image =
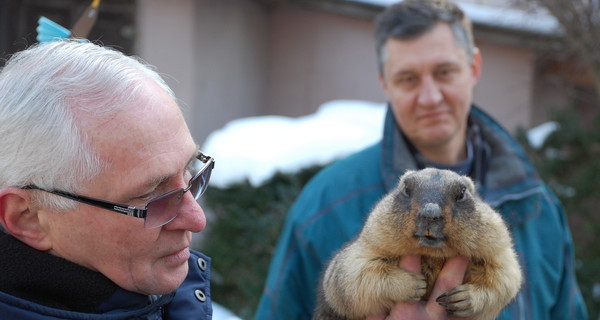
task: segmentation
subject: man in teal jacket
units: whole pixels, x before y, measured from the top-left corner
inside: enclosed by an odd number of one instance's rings
[[[399,178],[406,170],[433,167],[450,169],[473,178],[482,197],[502,214],[510,228],[524,275],[522,288],[516,299],[502,312],[500,319],[587,319],[586,311],[574,274],[573,243],[561,204],[541,180],[523,150],[498,123],[472,104],[472,91],[481,73],[481,55],[473,45],[470,24],[460,9],[451,3],[443,1],[406,0],[388,8],[376,21],[376,33],[381,82],[390,102],[385,122],[383,138],[379,143],[333,164],[321,172],[308,183],[290,210],[271,264],[267,281],[255,318],[259,320],[282,319],[310,319],[315,303],[318,281],[323,267],[336,251],[357,235],[373,205],[396,185]],[[444,319],[447,315],[441,307],[433,303],[398,304],[391,312],[387,319],[404,319],[409,308],[423,313],[421,319]],[[448,278],[462,279],[463,273],[447,275]]]

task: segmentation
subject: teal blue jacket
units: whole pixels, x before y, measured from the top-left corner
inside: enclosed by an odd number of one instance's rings
[[[310,319],[315,303],[317,286],[322,268],[335,252],[358,234],[368,214],[376,202],[394,187],[404,170],[417,168],[416,162],[399,132],[389,108],[384,127],[384,135],[380,142],[360,152],[338,161],[321,171],[306,185],[289,212],[271,263],[265,288],[255,316],[255,320],[280,320]],[[522,289],[515,300],[500,315],[501,320],[516,319],[587,319],[586,309],[574,275],[574,256],[572,239],[561,204],[541,180],[523,150],[513,138],[492,119],[474,106],[469,118],[480,127],[482,138],[489,147],[490,155],[486,163],[484,184],[478,186],[480,195],[502,214],[511,231],[524,274]]]

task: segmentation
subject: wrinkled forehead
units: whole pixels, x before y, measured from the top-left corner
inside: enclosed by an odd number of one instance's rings
[[[195,145],[180,108],[169,94],[155,85],[148,88],[146,95],[129,103],[113,114],[97,121],[87,129],[88,140],[103,159],[112,166],[122,162],[142,163],[151,158],[160,157],[161,154],[176,153],[190,148],[194,150]]]
[[[93,132],[94,136],[92,140],[100,157],[107,167],[105,171],[96,179],[102,190],[100,194],[110,194],[114,193],[125,194],[132,192],[145,185],[162,177],[179,177],[184,171],[197,148],[181,112],[170,97],[156,97],[150,106],[142,108],[126,108],[119,112],[115,118],[99,126]]]

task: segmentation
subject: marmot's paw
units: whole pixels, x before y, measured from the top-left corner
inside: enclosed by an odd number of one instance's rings
[[[443,306],[449,314],[465,317],[471,316],[478,311],[474,305],[473,292],[473,287],[468,284],[463,284],[440,295],[436,300],[439,304]]]
[[[422,297],[426,293],[427,289],[427,284],[425,276],[421,274],[417,274],[409,273],[409,275],[413,278],[412,282],[414,286],[412,291],[413,293],[411,296],[407,297],[408,301],[420,301]]]

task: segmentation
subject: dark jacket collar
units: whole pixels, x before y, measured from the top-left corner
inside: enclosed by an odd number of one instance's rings
[[[118,286],[102,274],[53,255],[33,249],[10,235],[0,231],[0,284],[0,291],[24,299],[43,305],[60,309],[83,312],[91,312],[119,290]]]
[[[399,177],[403,175],[406,170],[418,170],[416,161],[411,152],[406,140],[403,136],[401,131],[398,127],[389,103],[387,110],[384,123],[384,130],[382,142],[381,172],[386,191],[390,191],[396,187],[398,183]]]

